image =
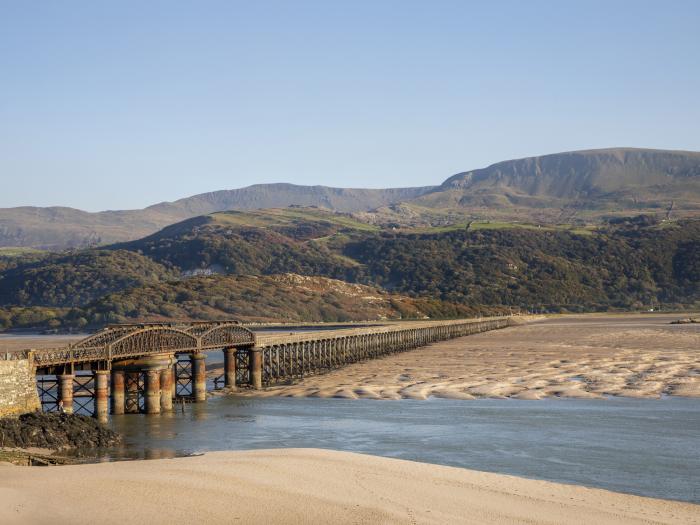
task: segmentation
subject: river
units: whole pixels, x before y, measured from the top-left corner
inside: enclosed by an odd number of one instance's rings
[[[291,447],[329,448],[584,485],[646,496],[700,502],[700,402],[685,398],[644,399],[612,398],[604,400],[553,399],[533,401],[487,399],[471,401],[437,399],[388,401],[299,398],[242,398],[223,396],[210,398],[206,404],[190,404],[172,414],[155,417],[129,415],[112,417],[111,425],[126,437],[125,447],[107,452],[105,459],[154,458],[202,453],[207,451]]]

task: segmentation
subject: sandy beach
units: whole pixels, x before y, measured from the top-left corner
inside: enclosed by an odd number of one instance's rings
[[[280,449],[252,451],[210,453],[199,457],[40,468],[0,466],[0,524],[148,523],[152,525],[170,523],[461,523],[601,524],[678,523],[700,523],[700,505],[638,497],[595,489],[407,461],[316,449]]]
[[[523,399],[554,397],[600,398],[607,395],[656,398],[665,395],[700,397],[700,324],[669,324],[683,315],[674,314],[601,315],[562,316],[434,344],[423,348],[349,366],[324,375],[307,378],[293,385],[273,387],[257,392],[242,392],[242,395],[398,399],[402,398],[421,399],[436,397],[462,399],[509,397]],[[212,368],[213,375],[221,372]]]

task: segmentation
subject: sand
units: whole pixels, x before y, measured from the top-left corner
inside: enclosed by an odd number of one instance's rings
[[[539,399],[547,397],[600,398],[608,395],[656,398],[665,395],[700,397],[700,324],[670,325],[679,315],[630,314],[624,315],[598,315],[564,316],[443,342],[411,351],[353,365],[322,375],[307,378],[293,385],[268,388],[260,392],[242,391],[238,395],[396,399],[404,398],[425,399],[431,396],[456,399],[499,398]],[[212,374],[222,373],[214,368]]]
[[[0,471],[0,521],[3,525],[44,523],[59,524],[188,523],[415,523],[495,523],[565,524],[700,523],[700,505],[638,497],[601,490],[427,464],[341,452],[310,449],[281,449],[209,453],[199,457],[39,468],[1,466]]]

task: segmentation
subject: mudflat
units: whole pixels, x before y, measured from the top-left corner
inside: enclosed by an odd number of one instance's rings
[[[670,324],[673,320],[688,316],[675,314],[589,314],[577,316],[560,316],[434,344],[426,347],[348,366],[330,373],[307,378],[293,385],[273,387],[254,392],[242,392],[241,395],[272,396],[366,398],[388,399],[437,397],[463,399],[508,397],[526,399],[553,397],[601,398],[607,395],[656,398],[665,395],[700,397],[700,324]]]
[[[48,523],[59,524],[140,522],[155,525],[163,523],[476,523],[589,524],[700,523],[700,505],[647,498],[582,487],[442,466],[342,452],[312,449],[279,449],[209,453],[203,456],[149,461],[108,463],[46,468],[0,466],[0,524]]]

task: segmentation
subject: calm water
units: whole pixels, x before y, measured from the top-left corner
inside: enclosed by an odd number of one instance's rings
[[[197,453],[206,451],[288,447],[310,447],[336,449],[586,485],[642,495],[700,502],[700,401],[680,398],[653,400],[615,399],[593,401],[556,399],[536,401],[497,400],[457,401],[436,399],[424,401],[403,400],[398,401],[274,398],[262,399],[219,397],[200,405],[187,405],[184,413],[153,417],[129,415],[113,417],[113,427],[126,436],[127,449],[110,453],[112,457],[154,458]]]

